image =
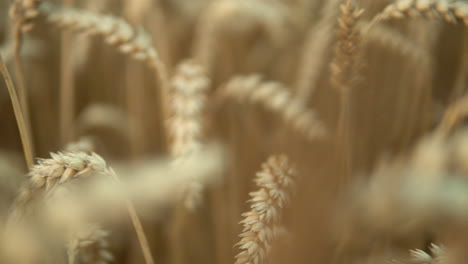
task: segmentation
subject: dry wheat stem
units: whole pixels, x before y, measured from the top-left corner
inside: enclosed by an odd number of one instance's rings
[[[60,63],[61,67],[60,86],[60,123],[59,121],[61,141],[62,146],[66,144],[73,139],[74,127],[75,105],[75,84],[74,67],[75,63],[73,61],[74,57],[71,55],[74,48],[71,38],[71,32],[63,32],[61,36],[61,46]],[[74,4],[74,0],[65,0],[65,5],[71,6]]]
[[[13,33],[14,47],[14,51],[15,73],[17,85],[17,90],[21,106],[23,110],[23,115],[26,127],[26,129],[32,133],[28,99],[28,93],[26,89],[24,75],[24,69],[20,54],[23,44],[23,32],[28,32],[33,26],[33,21],[38,17],[39,13],[37,9],[38,6],[41,2],[41,0],[16,0],[12,5],[10,9],[10,16],[15,22]],[[35,156],[34,145],[31,136],[30,138],[32,155]]]
[[[257,173],[255,181],[260,190],[250,193],[251,198],[249,201],[251,210],[243,214],[244,219],[240,222],[245,227],[240,235],[241,239],[238,245],[241,251],[236,257],[235,264],[244,264],[242,263],[256,264],[265,263],[272,240],[276,235],[274,230],[280,223],[281,215],[281,211],[288,203],[296,175],[295,170],[286,156],[282,155],[278,156],[271,156],[262,166],[262,171]]]
[[[6,66],[3,61],[2,55],[0,53],[0,71],[4,79],[11,99],[16,120],[20,134],[21,139],[26,162],[28,168],[32,168],[34,156],[32,146],[30,131],[27,126],[23,115],[23,111],[17,94],[10,75],[8,70]]]
[[[460,22],[467,26],[468,26],[468,3],[464,1],[455,1],[455,2],[444,0],[399,0],[389,5],[373,19],[374,23],[377,22],[393,19],[397,19],[421,17],[433,19],[435,18],[442,19],[449,23],[455,24]]]
[[[222,98],[227,97],[232,97],[242,101],[248,101],[261,104],[269,110],[279,115],[285,121],[291,125],[293,129],[305,136],[309,140],[314,140],[325,136],[326,130],[320,120],[317,119],[315,112],[309,109],[300,101],[290,93],[289,89],[278,82],[272,81],[263,81],[261,77],[255,73],[251,75],[233,77],[221,90],[220,95]]]

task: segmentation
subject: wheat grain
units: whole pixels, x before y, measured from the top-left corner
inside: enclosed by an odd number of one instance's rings
[[[259,75],[253,74],[253,75],[233,77],[221,90],[221,95],[225,97],[233,97],[243,101],[248,101],[261,104],[269,110],[279,115],[296,130],[310,140],[312,140],[323,137],[326,134],[325,129],[321,122],[316,118],[316,114],[311,110],[306,107],[296,98],[292,96],[288,88],[277,82],[271,81],[263,82]]]
[[[449,23],[461,23],[468,27],[468,4],[464,1],[457,1],[453,2],[445,0],[399,0],[394,3],[387,6],[382,12],[375,16],[374,20],[375,22],[388,20],[391,19],[397,19],[421,17],[433,19],[438,18],[442,19]]]
[[[236,264],[248,263],[255,264],[264,263],[266,259],[272,241],[275,235],[273,231],[275,226],[279,225],[281,214],[281,210],[289,203],[291,189],[293,186],[296,173],[288,158],[283,155],[270,157],[262,166],[262,171],[257,173],[255,181],[260,190],[250,193],[251,199],[249,199],[251,211],[242,214],[246,218],[240,222],[245,227],[240,235],[241,241],[237,244],[241,251],[236,257]]]

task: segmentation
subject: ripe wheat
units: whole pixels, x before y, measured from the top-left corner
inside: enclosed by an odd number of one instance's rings
[[[321,122],[317,119],[315,113],[302,104],[298,99],[292,96],[289,89],[278,82],[270,81],[263,82],[261,76],[253,74],[253,75],[233,77],[221,90],[221,96],[233,97],[243,101],[248,101],[261,104],[269,110],[279,115],[296,130],[310,140],[314,140],[322,137],[326,134],[325,129]]]
[[[250,263],[255,264],[265,263],[270,246],[275,234],[274,229],[280,223],[281,211],[289,202],[291,189],[293,187],[296,174],[295,170],[286,156],[272,156],[262,166],[262,171],[257,173],[255,181],[260,190],[250,193],[251,198],[249,201],[251,210],[243,214],[245,219],[240,222],[245,227],[240,235],[241,241],[237,244],[241,251],[236,257],[236,264]]]

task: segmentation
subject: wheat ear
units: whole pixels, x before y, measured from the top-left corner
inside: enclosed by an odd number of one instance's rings
[[[310,140],[314,140],[325,136],[326,132],[324,127],[321,122],[316,117],[316,113],[309,109],[300,101],[291,94],[289,89],[278,82],[270,81],[263,82],[261,76],[254,74],[251,75],[234,77],[221,89],[221,97],[232,97],[237,98],[242,101],[246,100],[251,102],[261,104],[267,109],[279,115],[296,130]]]
[[[351,95],[353,88],[360,76],[359,71],[361,61],[359,60],[360,44],[361,44],[360,31],[357,26],[357,22],[364,11],[358,9],[351,0],[346,0],[346,2],[340,6],[341,14],[338,20],[338,30],[337,32],[338,40],[336,44],[334,56],[330,65],[330,81],[333,87],[338,91],[340,99],[340,111],[338,119],[337,137],[340,144],[339,152],[343,155],[343,176],[346,180],[350,175],[351,171],[352,145],[352,131],[351,127],[352,121],[352,106]]]
[[[16,120],[20,134],[24,154],[27,165],[30,169],[33,165],[34,154],[33,153],[31,136],[23,114],[23,110],[21,107],[20,101],[8,70],[4,62],[1,53],[0,56],[0,72],[3,77],[9,93],[11,99]]]
[[[95,173],[105,175],[110,177],[115,181],[120,183],[119,178],[112,168],[108,167],[104,159],[96,153],[89,154],[84,152],[59,152],[57,153],[51,153],[51,159],[39,159],[37,164],[33,166],[28,174],[30,178],[27,184],[21,190],[19,195],[16,200],[14,209],[10,217],[10,221],[15,220],[20,217],[22,212],[28,204],[41,194],[53,191],[59,184],[63,184],[71,180],[88,176]],[[153,264],[154,262],[146,236],[145,236],[141,222],[131,201],[125,199],[124,201],[142,249],[145,260],[147,264]]]
[[[210,81],[207,76],[202,66],[190,60],[181,63],[177,68],[174,76],[172,80],[171,93],[171,117],[168,121],[168,131],[171,139],[170,150],[176,164],[183,161],[190,155],[199,150],[203,140],[204,109],[206,105],[207,93]],[[192,182],[188,184],[185,200],[185,204],[188,209],[194,209],[200,201],[202,185],[196,182]]]
[[[80,256],[79,259],[82,259],[84,263],[92,263],[107,264],[112,262],[114,258],[112,253],[109,248],[109,243],[107,239],[109,232],[104,230],[98,225],[90,224],[84,228],[72,233],[71,238],[67,244],[68,263],[72,264],[76,263],[77,256]]]
[[[274,228],[280,223],[281,211],[289,201],[291,189],[293,186],[296,173],[288,158],[283,155],[270,157],[262,166],[262,171],[257,173],[255,181],[260,190],[250,193],[251,198],[249,201],[251,210],[243,214],[244,219],[240,223],[245,227],[240,235],[241,239],[238,245],[241,251],[236,257],[236,264],[248,263],[253,264],[264,263],[267,258],[267,254],[274,236]]]
[[[92,35],[98,35],[104,37],[107,44],[117,47],[120,52],[128,55],[137,60],[145,62],[151,67],[155,69],[160,85],[156,92],[159,96],[161,104],[161,114],[165,120],[167,115],[168,72],[165,65],[160,58],[156,49],[153,45],[150,35],[142,29],[135,29],[122,19],[108,15],[102,15],[87,11],[70,8],[59,8],[47,3],[43,3],[39,8],[41,15],[45,16],[49,22],[59,27]]]
[[[444,0],[399,0],[387,6],[381,13],[377,14],[373,20],[375,22],[393,19],[413,18],[417,17],[430,18],[440,18],[449,23],[462,23],[466,26],[468,26],[468,4],[464,1],[455,1],[455,2]]]

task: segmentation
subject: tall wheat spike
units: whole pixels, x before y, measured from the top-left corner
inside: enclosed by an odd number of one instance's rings
[[[335,53],[330,66],[330,82],[337,91],[340,98],[340,111],[337,132],[337,139],[339,143],[339,153],[342,153],[343,159],[343,175],[344,179],[349,179],[351,171],[352,147],[352,130],[351,126],[352,122],[352,106],[351,95],[352,91],[360,77],[360,73],[359,69],[362,62],[359,59],[360,48],[361,44],[360,31],[357,25],[358,20],[364,11],[357,9],[352,0],[348,0],[340,6],[341,14],[338,20],[338,31],[337,29],[338,40],[335,47]]]
[[[289,89],[278,82],[272,81],[262,81],[261,75],[253,74],[251,75],[233,77],[222,89],[220,93],[222,97],[231,97],[236,98],[241,101],[248,101],[254,103],[259,103],[269,110],[277,114],[294,129],[310,140],[314,140],[322,137],[327,133],[321,121],[317,120],[316,115],[313,111],[309,109],[299,100],[292,95]]]
[[[295,170],[286,156],[281,155],[279,156],[271,156],[262,166],[262,171],[257,173],[255,181],[260,190],[250,193],[251,198],[249,201],[251,210],[243,214],[244,220],[240,221],[244,228],[240,235],[241,239],[238,245],[241,251],[236,257],[236,264],[250,263],[255,264],[265,263],[271,243],[275,235],[274,228],[280,224],[281,214],[281,210],[286,206],[289,201],[296,174]]]
[[[418,17],[431,18],[429,19],[439,18],[454,24],[461,23],[468,27],[468,3],[465,1],[458,1],[434,0],[399,0],[387,6],[382,12],[375,16],[374,21],[383,21],[391,19],[414,18]]]

